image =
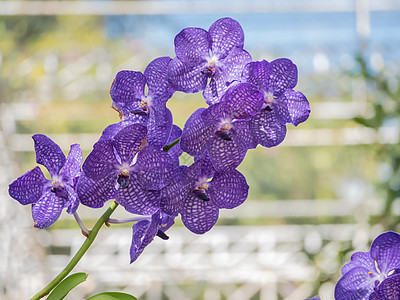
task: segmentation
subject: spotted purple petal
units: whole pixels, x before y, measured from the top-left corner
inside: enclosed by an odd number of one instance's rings
[[[158,107],[153,107],[150,114],[148,123],[147,127],[148,131],[147,139],[149,145],[153,146],[159,149],[163,147],[166,143],[171,133],[173,122],[173,117],[171,112],[168,108],[162,105]]]
[[[206,87],[208,78],[206,74],[202,73],[203,67],[201,64],[197,65],[192,65],[186,64],[177,58],[174,58],[170,63],[168,67],[168,82],[174,90],[181,91],[187,93],[195,93],[202,90]]]
[[[151,219],[145,220],[140,221],[133,225],[132,243],[130,250],[131,264],[139,257],[139,255],[143,252],[144,248],[152,242],[155,236],[156,236],[161,224],[161,216],[159,211],[152,215]]]
[[[143,115],[131,113],[130,114],[123,117],[122,120],[122,124],[121,129],[127,126],[135,124],[139,124],[143,126],[147,126],[148,120],[148,115]]]
[[[153,224],[150,229],[151,221],[149,220],[141,220],[133,225],[132,230],[133,230],[132,235],[132,241],[130,249],[130,263],[133,263],[140,255],[143,251],[146,246],[153,240],[157,232],[157,226]]]
[[[271,105],[277,119],[282,125],[287,125],[285,124],[291,123],[292,120],[288,109],[286,100],[285,98],[281,96],[276,100],[273,101]]]
[[[66,160],[65,156],[62,151],[60,147],[49,138],[47,136],[40,134],[36,134],[31,138],[33,138],[35,145],[36,158],[36,162],[46,167],[52,176],[58,174],[64,164]]]
[[[79,205],[79,201],[78,196],[76,191],[73,187],[68,184],[66,184],[65,188],[67,192],[68,196],[68,200],[65,204],[65,207],[67,207],[67,213],[72,214],[74,214],[76,211]]]
[[[94,145],[91,153],[87,157],[85,161],[82,166],[83,171],[87,177],[94,179],[99,179],[103,178],[107,176],[114,171],[115,166],[118,162],[115,156],[114,151],[111,140],[101,140]]]
[[[169,57],[160,57],[155,59],[148,65],[143,73],[147,81],[148,89],[148,96],[152,98],[152,99],[157,98],[157,100],[165,104],[170,97],[171,97],[174,92],[174,90],[169,86],[168,81],[167,72],[168,66],[172,59]]]
[[[343,267],[341,271],[342,271],[342,275],[346,274],[348,272],[352,269],[358,267],[363,267],[376,276],[378,275],[377,270],[376,272],[375,262],[372,258],[369,252],[355,252],[351,257],[351,261],[345,265]]]
[[[393,232],[389,231],[381,234],[375,239],[371,245],[370,253],[372,258],[377,261],[378,268],[382,273],[387,274],[391,271],[396,269],[400,269],[400,234]]]
[[[369,300],[383,300],[379,295],[377,292],[373,292],[369,297]]]
[[[229,132],[230,135],[234,142],[239,146],[244,149],[252,149],[256,148],[257,144],[257,141],[253,136],[250,129],[250,122],[248,121],[237,121],[232,124],[232,128]]]
[[[188,229],[194,233],[198,234],[202,234],[210,230],[214,226],[218,219],[219,213],[219,209],[210,201],[204,201],[193,195],[189,194],[185,201],[184,207],[181,213],[183,223]]]
[[[240,81],[244,66],[251,61],[251,57],[249,53],[242,49],[238,48],[234,48],[229,52],[228,56],[219,62],[220,66],[218,67],[216,72],[211,78],[209,85],[204,89],[203,94],[207,104],[211,105],[220,102],[222,97],[228,88],[233,84]]]
[[[171,181],[171,177],[173,173],[173,161],[170,155],[163,151],[150,146],[147,146],[138,154],[136,163],[134,165],[134,171],[137,175],[137,179],[143,188],[153,190],[159,190],[165,186]]]
[[[269,70],[269,74],[267,78],[267,85],[266,85],[268,89],[273,91],[274,96],[278,96],[282,94],[286,89],[292,89],[296,86],[298,77],[297,66],[290,60],[286,58],[281,58],[273,61],[268,65]]]
[[[159,191],[152,191],[146,190],[139,184],[138,180],[138,176],[135,174],[131,174],[128,183],[126,187],[122,186],[119,187],[116,197],[116,201],[121,205],[129,212],[134,214],[145,215],[149,215],[155,213],[159,209],[160,205]]]
[[[21,176],[9,185],[9,195],[23,205],[31,204],[37,202],[43,194],[45,186],[50,185],[50,181],[45,178],[39,166],[27,172]]]
[[[208,108],[201,112],[201,117],[203,121],[206,126],[211,125],[214,127],[221,121],[221,119],[227,118],[231,119],[229,115],[225,114],[224,105],[224,103],[215,103],[217,104],[210,105]]]
[[[208,191],[210,198],[219,209],[224,208],[231,209],[236,207],[243,203],[246,199],[248,195],[248,191],[249,187],[244,176],[237,170],[234,170],[229,172],[223,173],[217,172],[210,183]]]
[[[209,34],[212,40],[212,53],[220,58],[224,58],[229,52],[233,48],[243,48],[244,44],[244,33],[242,28],[240,24],[236,21],[228,17],[222,18],[216,21],[210,26],[209,30]]]
[[[212,136],[209,140],[207,144],[207,150],[211,161],[216,171],[227,172],[232,170],[238,167],[243,160],[247,151],[239,146],[232,140],[228,141],[216,136]]]
[[[400,275],[392,275],[394,276],[390,276],[386,279],[378,286],[377,290],[373,293],[369,299],[370,300],[396,300],[400,299]]]
[[[260,111],[262,106],[264,102],[263,93],[258,90],[256,86],[246,83],[240,83],[227,90],[224,97],[224,102],[223,102],[226,113],[230,115],[234,119],[247,119],[255,115]]]
[[[33,204],[32,209],[32,215],[35,222],[35,227],[41,229],[47,228],[55,222],[59,217],[61,213],[65,203],[65,199],[58,197],[48,189],[43,195],[37,202]]]
[[[250,124],[250,129],[253,136],[257,141],[261,145],[268,148],[276,146],[280,144],[284,140],[286,133],[286,126],[282,124],[278,121],[274,111],[270,110],[268,108],[263,110],[258,114],[251,119]]]
[[[73,180],[80,175],[81,171],[82,157],[82,152],[79,145],[78,144],[74,144],[70,146],[70,151],[69,153],[66,161],[60,173],[63,179],[63,181],[68,182],[72,185],[73,185]]]
[[[267,91],[267,87],[266,87],[269,74],[270,70],[268,66],[270,64],[266,60],[262,60],[264,61],[251,62],[246,65],[243,70],[242,77],[244,81],[254,85],[260,90],[263,91]]]
[[[104,140],[111,140],[123,127],[123,123],[121,120],[121,122],[109,125],[104,129],[100,138],[99,141]]]
[[[123,70],[123,71],[118,72],[111,87],[110,92],[111,97],[113,101],[113,106],[119,111],[126,115],[132,110],[132,106],[134,102],[140,102],[144,92],[146,81],[146,79],[142,73],[134,71]]]
[[[211,45],[211,40],[209,35],[207,31],[201,28],[184,28],[181,32],[177,34],[174,40],[175,48],[175,52],[178,59],[185,63],[198,64],[205,60],[205,58],[209,56],[209,53]]]
[[[110,173],[101,178],[96,179],[92,179],[82,174],[79,178],[77,186],[77,192],[80,202],[85,205],[94,208],[98,208],[103,206],[105,202],[115,197],[116,191],[115,186],[117,177],[116,174]]]
[[[375,283],[375,278],[369,274],[367,270],[363,267],[355,267],[348,272],[340,279],[336,285],[335,290],[335,300],[368,300],[370,295],[374,291]]]
[[[206,126],[202,119],[201,115],[205,108],[199,108],[189,117],[185,124],[181,138],[180,145],[182,150],[193,156],[197,156],[202,154],[204,152],[208,138],[212,134],[213,128],[212,126]]]
[[[202,178],[210,178],[214,175],[215,171],[215,170],[208,155],[206,157],[195,159],[195,162],[188,167],[183,175],[183,182],[189,184],[189,183],[193,183],[199,179]]]
[[[311,111],[309,103],[306,97],[300,92],[296,92],[288,89],[284,93],[284,98],[287,105],[288,111],[290,115],[290,119],[292,120],[289,122],[295,126],[307,120],[309,116]]]
[[[191,190],[191,186],[183,183],[182,177],[186,170],[187,170],[187,166],[181,166],[175,170],[172,179],[171,183],[166,186],[161,190],[160,195],[160,209],[165,213],[169,215],[173,215],[179,213],[182,209],[184,204],[184,200]]]
[[[146,127],[139,124],[134,124],[125,127],[118,132],[115,136],[112,142],[114,148],[121,159],[122,162],[131,162],[133,158],[139,150],[141,146],[143,146],[146,137],[147,131]]]

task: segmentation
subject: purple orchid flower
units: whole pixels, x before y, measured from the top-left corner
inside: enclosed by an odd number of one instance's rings
[[[183,224],[191,231],[197,234],[202,234],[208,231],[214,226],[218,219],[219,213],[219,209],[231,209],[237,207],[245,201],[247,197],[249,187],[244,176],[239,171],[235,170],[228,172],[215,172],[210,162],[206,159],[199,159],[189,166],[185,171],[182,177],[182,186],[178,194],[182,200],[182,208],[180,212]],[[169,206],[177,207],[176,200],[171,196],[169,201],[174,204]],[[166,199],[165,203],[168,203],[168,199]],[[209,181],[210,177],[213,180]]]
[[[81,172],[80,168],[82,161],[82,153],[78,144],[72,145],[67,159],[59,146],[46,136],[41,134],[37,134],[32,137],[35,144],[36,162],[46,167],[51,176],[52,180],[47,180],[39,166],[38,166],[27,172],[9,185],[9,195],[23,205],[32,204],[32,216],[36,227],[41,229],[46,228],[53,224],[59,217],[64,207],[70,215],[76,212],[79,202],[75,188],[77,180]]]
[[[120,112],[121,119],[128,118],[131,120],[135,118],[135,123],[147,124],[148,134],[147,138],[149,145],[159,148],[164,146],[171,132],[172,124],[172,115],[170,110],[166,107],[166,103],[172,96],[174,91],[169,85],[167,81],[167,68],[171,60],[169,57],[161,57],[154,60],[148,65],[143,74],[140,72],[126,70],[118,72],[110,90],[110,94],[113,101],[113,108]],[[146,84],[148,89],[147,96],[145,93]]]
[[[284,58],[280,58],[270,63],[264,60],[259,62],[252,62],[246,65],[243,72],[243,80],[256,86],[264,94],[264,100],[263,109],[254,117],[250,123],[250,128],[253,135],[262,146],[269,147],[277,146],[284,140],[286,133],[286,124],[290,123],[296,126],[309,118],[310,110],[310,106],[308,101],[302,93],[293,91],[297,83],[297,67],[291,60]]]
[[[335,288],[335,300],[349,300],[388,299],[393,300],[398,299],[400,292],[399,286],[400,279],[399,275],[400,269],[400,234],[390,231],[381,234],[373,241],[369,252],[357,252],[352,255],[351,261],[342,268],[342,276]],[[397,294],[397,297],[392,296]]]
[[[207,31],[201,28],[189,28],[183,29],[174,39],[176,58],[173,59],[168,68],[168,78],[169,82],[174,89],[188,93],[194,93],[203,90],[203,95],[209,105],[219,102],[222,96],[232,82],[240,80],[242,71],[244,66],[251,61],[251,55],[243,49],[244,43],[244,34],[243,30],[238,22],[230,18],[222,18],[213,23]]]
[[[159,210],[151,216],[151,219],[146,220],[142,220],[138,222],[133,225],[132,242],[130,250],[130,263],[133,263],[138,258],[145,248],[148,245],[152,242],[155,236],[159,236],[161,238],[165,240],[169,238],[165,233],[174,223],[175,216],[164,214]]]
[[[250,131],[250,125],[249,120],[260,111],[263,103],[263,95],[254,85],[246,83],[242,83],[234,86],[227,90],[223,98],[222,102],[212,105],[208,109],[203,108],[199,109],[192,114],[187,121],[184,127],[180,143],[182,150],[193,156],[201,156],[206,149],[214,166],[217,171],[229,171],[235,169],[243,160],[247,150],[257,147],[257,143]]]
[[[370,300],[396,300],[400,299],[400,274],[396,274],[388,277],[380,284],[378,286],[368,299]]]
[[[161,211],[167,214],[172,215],[178,214],[183,208],[184,201],[191,188],[190,184],[186,183],[184,177],[188,167],[183,165],[181,165],[175,169],[172,178],[171,182],[160,191],[160,207]]]
[[[150,146],[144,146],[147,132],[147,128],[139,124],[133,124],[123,128],[111,139],[100,140],[94,145],[93,150],[86,159],[83,165],[83,173],[79,180],[77,190],[82,204],[95,208],[102,207],[107,200],[115,198],[117,202],[123,206],[127,211],[137,214],[146,215],[155,213],[159,208],[159,190],[169,183],[173,168],[172,158],[165,152]]]

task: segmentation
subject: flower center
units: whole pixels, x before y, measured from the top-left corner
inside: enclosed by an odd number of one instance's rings
[[[142,96],[141,101],[138,108],[132,111],[131,113],[140,115],[145,116],[147,116],[149,112],[149,109],[151,105],[151,96]]]
[[[217,136],[225,140],[230,141],[231,139],[229,132],[232,128],[231,119],[227,118],[223,119],[221,119],[221,120],[217,127],[216,136]]]
[[[207,58],[207,62],[205,63],[201,72],[210,76],[214,75],[219,64],[219,62],[218,57],[214,56]]]
[[[201,178],[196,182],[194,191],[192,193],[200,199],[205,201],[209,201],[210,200],[206,193],[206,191],[209,187],[209,185],[207,181],[207,178]]]
[[[129,187],[128,186],[129,180],[129,165],[125,163],[123,165],[119,167],[119,172],[117,180],[117,183],[121,186],[125,188]]]
[[[56,196],[63,198],[68,198],[67,192],[65,190],[64,185],[61,179],[62,178],[55,177],[52,181],[50,191],[55,194],[56,194]]]
[[[264,104],[265,106],[269,106],[278,98],[273,95],[273,92],[269,91],[264,91]]]

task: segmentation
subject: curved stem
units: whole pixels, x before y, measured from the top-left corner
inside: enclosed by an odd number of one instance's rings
[[[31,300],[40,299],[48,294],[69,274],[89,248],[91,244],[92,244],[98,233],[103,224],[108,220],[110,216],[115,210],[118,206],[118,203],[114,201],[109,207],[97,221],[93,228],[89,233],[87,238],[82,245],[78,251],[65,268],[44,288],[35,295],[34,295]]]

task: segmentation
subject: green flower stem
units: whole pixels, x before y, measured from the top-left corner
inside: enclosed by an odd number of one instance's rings
[[[180,139],[181,138],[179,138],[175,140],[169,144],[164,146],[163,149],[163,151],[167,152],[172,148],[179,143]]]
[[[40,299],[48,294],[68,275],[80,260],[92,244],[98,233],[103,224],[107,222],[110,216],[115,210],[118,206],[118,203],[114,201],[109,207],[97,221],[93,228],[89,233],[87,238],[82,245],[78,251],[65,268],[44,288],[40,291],[34,296],[30,299],[32,300]]]

